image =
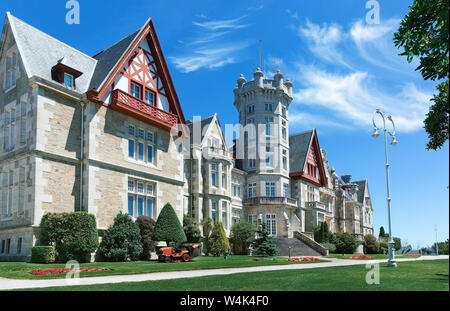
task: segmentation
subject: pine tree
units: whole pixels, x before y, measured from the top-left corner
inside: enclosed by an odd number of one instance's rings
[[[152,236],[152,241],[165,241],[169,247],[169,242],[174,242],[177,246],[186,241],[187,239],[183,229],[173,208],[169,202],[163,208],[160,213],[157,220]]]
[[[208,252],[215,256],[220,256],[230,251],[230,246],[228,238],[227,239],[226,234],[221,222],[217,221],[214,225],[212,232],[208,240],[207,241],[207,248]]]
[[[269,232],[268,232],[266,223],[263,222],[261,228],[262,229],[258,231],[258,237],[252,244],[253,249],[254,249],[256,254],[258,255],[265,256],[274,256],[278,251],[276,246],[273,240],[269,235]]]

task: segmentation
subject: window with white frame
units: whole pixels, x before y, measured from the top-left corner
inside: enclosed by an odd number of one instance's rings
[[[218,202],[216,201],[211,201],[211,217],[215,223],[217,220],[217,208]]]
[[[222,187],[223,189],[227,189],[227,166],[224,165],[223,167],[222,176]]]
[[[217,163],[212,163],[210,164],[211,172],[211,185],[217,187],[217,183],[218,167]]]
[[[256,195],[256,183],[251,183],[249,184],[248,185],[248,196],[249,198],[257,196]]]
[[[271,103],[265,103],[265,111],[272,112],[273,110],[273,104]]]
[[[266,158],[265,163],[267,168],[273,168],[274,166],[273,159],[273,155],[267,155]]]
[[[307,188],[307,192],[308,202],[312,202],[315,201],[314,190],[314,188],[312,186],[308,185]]]
[[[256,165],[256,159],[248,159],[248,169],[255,169]]]
[[[257,217],[257,215],[248,215],[248,222],[254,225],[255,226],[259,225],[258,224]]]
[[[270,236],[276,236],[277,232],[276,227],[276,215],[274,214],[266,214],[266,224],[267,230]]]
[[[223,201],[222,202],[222,223],[224,228],[227,229],[228,227],[228,206],[227,202]]]
[[[16,81],[19,76],[18,56],[18,52],[17,51],[13,51],[6,55],[6,61],[4,67],[4,84],[3,86],[4,90],[8,90],[13,88],[16,84]]]
[[[70,88],[74,88],[74,79],[73,75],[69,74],[65,72],[64,73],[64,84],[65,86]]]
[[[130,85],[130,91],[131,95],[139,99],[142,99],[142,90],[141,86],[135,83],[131,82]]]
[[[134,217],[145,216],[156,218],[156,204],[155,187],[155,183],[146,181],[129,178],[128,181],[128,204],[127,209],[129,215]]]
[[[325,217],[323,213],[317,213],[317,222],[318,222],[317,224],[319,225],[325,221],[325,220],[324,216]]]
[[[266,182],[265,185],[266,196],[274,197],[275,195],[275,183],[273,182]]]
[[[148,105],[155,106],[155,93],[150,90],[146,88],[145,91],[145,101]]]
[[[153,132],[142,129],[133,125],[128,125],[128,157],[135,160],[146,163],[150,163],[155,164],[155,136]]]
[[[283,193],[284,197],[290,197],[290,192],[289,183],[283,183]]]
[[[27,108],[27,102],[22,100],[20,103],[20,113],[17,117],[17,122],[18,124],[20,119],[20,135],[19,140],[20,146],[22,146],[26,144],[27,133],[26,128]]]
[[[268,136],[272,136],[273,134],[273,129],[272,131],[273,123],[273,117],[265,117],[266,127],[266,135]]]

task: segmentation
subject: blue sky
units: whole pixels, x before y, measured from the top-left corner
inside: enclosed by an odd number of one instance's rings
[[[368,11],[365,0],[317,1],[212,1],[95,1],[80,0],[80,24],[66,24],[66,1],[32,1],[2,0],[0,6],[2,25],[6,11],[89,55],[95,54],[143,25],[148,17],[152,17],[187,120],[194,115],[207,116],[217,112],[223,124],[237,122],[237,114],[233,104],[233,89],[241,72],[249,81],[254,67],[258,65],[259,40],[262,40],[263,69],[269,78],[277,68],[294,83],[294,100],[289,110],[291,133],[313,128],[317,129],[321,147],[326,149],[330,164],[335,167],[338,174],[352,174],[355,180],[368,179],[374,207],[374,225],[376,233],[382,224],[387,230],[386,192],[384,169],[384,152],[382,138],[372,139],[371,113],[378,107],[392,115],[397,127],[398,145],[389,149],[390,164],[393,234],[409,242],[413,247],[430,245],[435,239],[434,225],[438,225],[438,240],[448,239],[449,207],[448,191],[449,179],[449,154],[448,143],[439,151],[425,151],[427,139],[422,122],[428,109],[435,82],[423,81],[419,73],[414,70],[418,63],[408,64],[393,46],[392,36],[413,0],[380,1],[380,24],[368,25],[365,18]]]

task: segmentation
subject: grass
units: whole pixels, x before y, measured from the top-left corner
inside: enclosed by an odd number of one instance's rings
[[[80,286],[61,287],[34,289],[32,290],[83,291],[193,291],[272,291],[276,290],[285,291],[397,291],[449,291],[449,260],[435,260],[430,261],[401,262],[397,268],[390,268],[380,263],[380,280],[379,284],[368,285],[365,280],[368,269],[363,265],[295,270],[284,270],[261,272],[241,273],[228,275],[210,276],[185,279],[168,280]]]
[[[356,260],[371,260],[369,259],[363,259],[353,258],[349,258],[347,257],[361,255],[363,254],[343,254],[345,255],[339,254],[330,254],[326,257],[329,258],[345,259]],[[367,254],[367,256],[374,257],[376,258],[370,258],[374,260],[377,259],[388,259],[389,256],[388,255],[380,254]],[[420,257],[415,257],[399,255],[395,255],[395,258],[418,258]]]
[[[286,257],[280,257],[264,258],[264,260],[254,261],[255,257],[233,255],[225,259],[222,257],[209,257],[203,256],[194,258],[192,262],[168,263],[161,263],[157,261],[112,262],[101,262],[80,264],[80,267],[84,267],[95,266],[108,268],[113,270],[99,271],[81,272],[80,277],[102,276],[109,275],[121,275],[171,271],[180,271],[204,269],[225,268],[244,267],[268,265],[302,264],[302,262],[289,262]],[[0,277],[15,279],[46,279],[65,278],[65,274],[33,275],[29,273],[34,269],[64,268],[66,264],[37,264],[21,262],[0,262]],[[327,260],[314,261],[317,262],[323,262]]]

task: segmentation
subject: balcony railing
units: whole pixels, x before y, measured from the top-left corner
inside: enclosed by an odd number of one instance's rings
[[[253,197],[244,199],[244,204],[251,205],[288,205],[293,207],[297,207],[297,200],[292,198],[284,197],[258,196],[260,197]]]
[[[169,129],[178,122],[178,117],[171,113],[158,108],[154,106],[150,105],[139,99],[119,89],[115,89],[111,94],[111,108],[118,110],[122,112],[133,116],[143,121],[162,126]]]
[[[307,208],[318,209],[324,210],[325,212],[326,208],[326,207],[324,203],[317,201],[310,201],[312,202],[307,202],[305,203]]]
[[[229,151],[225,149],[214,147],[206,147],[202,150],[204,150],[204,155],[207,155],[211,157],[217,156],[229,159],[233,158],[232,157],[232,153]]]
[[[334,197],[335,195],[334,191],[333,190],[326,187],[320,187],[319,190],[320,192],[329,196],[330,196]]]

